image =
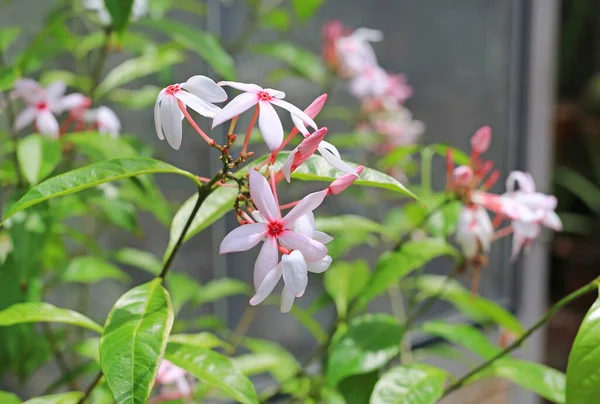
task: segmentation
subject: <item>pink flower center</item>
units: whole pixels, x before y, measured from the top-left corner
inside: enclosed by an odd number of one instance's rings
[[[273,221],[268,223],[268,235],[274,237],[278,237],[284,230],[284,226],[282,221]]]
[[[257,93],[260,102],[261,101],[271,101],[273,98],[270,94],[264,91],[261,91]]]
[[[171,85],[166,88],[165,93],[167,95],[176,95],[174,94],[181,90],[179,89],[181,88],[179,84],[174,84],[176,85]]]
[[[46,101],[41,101],[36,105],[36,109],[39,109],[37,110],[42,111],[48,109],[48,105]]]

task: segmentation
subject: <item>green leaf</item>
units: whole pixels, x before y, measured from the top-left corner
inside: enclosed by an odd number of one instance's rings
[[[324,4],[325,0],[292,0],[291,2],[294,12],[298,18],[302,21],[307,21],[312,18],[322,5]]]
[[[198,305],[213,302],[232,295],[245,295],[250,296],[254,293],[251,287],[239,280],[228,278],[221,278],[210,281],[203,286],[202,287],[198,296],[197,294],[195,301]]]
[[[182,175],[191,179],[200,186],[201,184],[194,175],[163,162],[146,158],[124,158],[122,159],[114,159],[90,165],[53,177],[30,189],[20,200],[15,203],[4,217],[3,222],[16,213],[34,205],[49,199],[78,192],[108,182],[145,174],[168,173]]]
[[[88,338],[80,342],[75,345],[74,350],[77,354],[83,357],[88,358],[99,364],[100,363],[99,354],[99,350],[100,338]]]
[[[13,88],[16,81],[20,78],[21,74],[19,70],[15,67],[0,67],[0,91],[8,90]]]
[[[272,28],[276,30],[283,31],[289,31],[291,24],[291,18],[289,13],[286,9],[280,8],[274,8],[260,15],[261,25]]]
[[[138,110],[143,110],[153,106],[157,98],[158,93],[161,91],[161,88],[151,85],[146,85],[139,89],[133,89],[115,88],[110,94],[109,98],[111,101],[119,103],[131,109]]]
[[[346,317],[348,305],[351,300],[356,297],[368,281],[370,275],[368,263],[364,260],[357,260],[352,262],[342,261],[334,263],[324,274],[324,286],[327,292],[333,299],[337,307],[338,317],[342,318]]]
[[[581,174],[569,168],[560,166],[556,168],[554,174],[554,182],[571,192],[578,197],[595,213],[600,213],[600,188]]]
[[[443,394],[446,377],[446,371],[431,365],[418,363],[396,366],[383,374],[376,384],[370,399],[370,404],[402,404],[406,403],[417,404],[436,404]]]
[[[218,337],[214,334],[207,332],[202,332],[194,334],[174,334],[169,337],[168,344],[180,344],[197,347],[201,348],[210,349],[218,347],[224,348],[228,350],[232,349],[232,346]]]
[[[21,26],[6,26],[0,29],[0,48],[4,53],[18,37],[21,32]]]
[[[42,179],[49,175],[56,167],[60,163],[62,156],[60,142],[42,135],[34,134],[26,137],[20,140],[17,147],[17,155],[20,167],[24,177],[31,185],[35,185]]]
[[[453,280],[447,280],[445,276],[427,275],[423,275],[414,280],[414,284],[420,291],[419,298],[423,299],[428,297],[440,295],[440,299],[448,301],[469,317],[477,321],[491,321],[519,335],[523,333],[524,329],[517,318],[504,308],[498,304],[481,296],[475,296],[458,282]]]
[[[376,383],[379,378],[379,371],[374,371],[364,374],[351,376],[341,381],[337,387],[337,389],[343,398],[342,403],[349,404],[363,404],[368,402]]]
[[[167,344],[167,339],[173,324],[174,316],[168,292],[161,286],[162,279],[158,278],[134,288],[124,294],[115,304],[107,318],[104,331],[100,341],[100,363],[103,373],[117,403],[145,403],[148,399],[161,361]]]
[[[187,371],[201,381],[222,391],[239,402],[245,404],[254,404],[258,403],[257,395],[250,380],[237,369],[228,358],[220,354],[210,350],[193,346],[181,344],[169,344],[164,358]]]
[[[509,380],[518,385],[524,388],[532,391],[544,398],[556,403],[589,403],[596,402],[596,396],[594,396],[592,391],[597,391],[596,383],[588,384],[579,381],[581,390],[577,390],[575,396],[567,396],[570,398],[565,402],[565,375],[561,372],[542,364],[511,358],[502,358],[495,362],[491,366],[479,373],[473,378],[469,379],[467,383],[471,383],[477,380],[488,377],[500,377]],[[574,397],[586,397],[592,401],[576,401],[571,399]]]
[[[81,76],[76,75],[75,73],[67,70],[47,70],[42,73],[39,81],[43,86],[47,86],[54,82],[58,81],[62,81],[69,87],[75,88],[83,91],[87,91],[91,84],[91,80],[89,77]]]
[[[98,282],[105,279],[112,279],[124,282],[129,282],[130,278],[127,274],[123,273],[120,269],[100,258],[91,256],[74,257],[61,275],[61,279],[63,282],[82,283],[89,284]]]
[[[566,399],[567,403],[590,403],[595,402],[600,395],[600,386],[597,382],[600,378],[600,351],[597,349],[600,338],[600,298],[598,298],[586,314],[580,327],[570,352],[568,362],[566,388]]]
[[[180,51],[170,48],[164,48],[153,52],[147,53],[137,58],[129,59],[112,69],[98,86],[94,94],[95,98],[100,98],[115,89],[138,78],[144,77],[151,74],[159,72],[168,67],[183,61],[184,57]]]
[[[113,258],[117,261],[123,264],[132,266],[146,271],[154,275],[158,275],[162,269],[162,265],[158,258],[151,253],[132,248],[123,248],[115,253]]]
[[[118,32],[124,31],[129,23],[130,17],[132,10],[134,0],[104,0],[106,8],[110,14],[111,18],[111,25],[114,30]]]
[[[184,238],[184,242],[203,230],[232,210],[238,191],[236,188],[224,187],[217,187],[204,201],[193,220]],[[169,244],[165,253],[165,258],[170,255],[178,240],[193,210],[199,194],[195,194],[185,202],[174,216],[171,226]]]
[[[197,299],[202,293],[202,286],[196,281],[186,274],[174,272],[169,275],[167,282],[167,287],[170,293],[175,315],[179,312],[184,305],[190,301]]]
[[[317,217],[315,223],[318,230],[328,233],[334,233],[347,232],[348,228],[352,228],[353,232],[363,232],[380,234],[393,240],[397,238],[396,233],[387,228],[388,227],[362,216],[349,214],[341,215],[329,217]]]
[[[92,159],[100,161],[117,158],[130,158],[137,157],[137,152],[126,140],[121,137],[115,138],[110,137],[97,132],[79,132],[74,134],[66,136],[64,139],[66,142],[71,143],[80,151]]]
[[[459,149],[454,147],[442,144],[434,144],[432,145],[407,145],[398,147],[384,157],[380,162],[381,166],[385,168],[392,167],[403,161],[408,157],[421,151],[424,147],[428,148],[441,157],[445,157],[448,150],[452,150],[454,163],[458,165],[465,165],[469,163],[469,156]]]
[[[360,306],[364,307],[374,298],[391,286],[398,283],[402,279],[416,269],[420,268],[433,259],[444,255],[457,256],[457,252],[453,247],[443,240],[437,239],[422,239],[424,240],[409,241],[405,243],[399,251],[393,251],[382,254],[378,260],[373,274],[370,279],[370,281],[361,294],[359,301]]]
[[[327,70],[323,64],[320,57],[307,50],[301,48],[290,42],[276,42],[274,43],[254,45],[254,50],[258,53],[286,63],[300,76],[305,78],[323,87],[327,80]]]
[[[4,404],[21,404],[22,402],[19,397],[12,393],[3,391],[0,391],[0,402]]]
[[[380,313],[376,314],[365,314],[355,318],[349,323],[344,334],[332,340],[326,374],[328,386],[334,386],[348,376],[367,373],[380,368],[396,355],[399,351],[404,329],[397,319],[387,314]]]
[[[490,359],[500,352],[500,348],[489,341],[485,334],[473,326],[460,324],[452,324],[441,321],[428,321],[420,326],[419,330],[428,334],[443,338],[455,344],[460,345],[475,353],[485,359]]]
[[[251,353],[230,358],[236,370],[237,369],[243,374],[247,376],[252,376],[268,372],[273,368],[277,368],[280,364],[280,360],[278,356],[272,353]]]
[[[83,392],[70,392],[66,393],[63,393],[33,398],[23,403],[25,404],[77,404],[83,396]]]
[[[75,311],[59,308],[48,303],[40,302],[27,302],[15,304],[1,311],[0,312],[0,326],[6,326],[23,323],[42,322],[55,322],[76,325],[98,332],[102,332],[102,327],[85,316]]]
[[[312,315],[307,312],[296,305],[294,305],[289,313],[308,330],[318,343],[323,344],[328,340],[328,337],[318,321],[315,320]]]
[[[257,353],[275,354],[278,358],[278,363],[271,367],[269,370],[273,377],[280,382],[286,382],[295,376],[300,368],[300,365],[293,354],[292,354],[285,348],[273,341],[247,337],[242,340],[241,344],[252,352]]]
[[[228,80],[235,80],[236,76],[234,60],[221,45],[217,37],[212,34],[181,23],[166,19],[162,19],[158,21],[145,20],[143,24],[153,28],[171,37],[175,42],[184,47],[197,54],[219,75]]]

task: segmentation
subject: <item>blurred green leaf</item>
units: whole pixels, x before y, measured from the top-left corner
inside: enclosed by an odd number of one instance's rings
[[[335,302],[339,318],[346,318],[348,305],[352,299],[356,297],[367,283],[370,275],[368,263],[364,260],[356,260],[351,262],[345,261],[335,262],[324,274],[324,286],[326,290]]]
[[[169,344],[173,343],[186,345],[209,349],[220,347],[229,350],[233,347],[214,334],[207,332],[200,332],[202,333],[190,334],[172,334],[169,338],[168,342]]]
[[[51,173],[60,162],[62,157],[61,146],[57,140],[36,134],[33,134],[21,139],[18,144],[17,149],[17,155],[20,167],[24,177],[31,185],[35,185]]]
[[[13,88],[15,83],[21,76],[19,69],[15,67],[0,67],[0,91],[8,90]]]
[[[596,214],[600,214],[600,188],[581,174],[567,167],[559,166],[554,170],[554,182],[564,188],[570,191],[578,197]]]
[[[69,392],[33,398],[23,403],[25,404],[77,404],[83,396],[83,392]]]
[[[171,37],[175,42],[199,55],[217,74],[228,80],[235,80],[236,76],[234,61],[232,57],[226,52],[215,35],[195,28],[188,25],[166,19],[158,21],[145,20],[144,25],[151,27]]]
[[[98,132],[78,132],[63,138],[65,142],[74,144],[79,151],[96,161],[101,161],[109,159],[134,157],[138,156],[135,150],[123,137],[115,138],[101,134]]]
[[[115,253],[113,258],[120,263],[132,266],[146,271],[154,275],[158,275],[162,269],[162,265],[158,258],[151,253],[132,248],[124,248],[119,250]]]
[[[335,216],[327,217],[316,217],[316,228],[323,232],[335,234],[342,232],[347,232],[348,228],[352,228],[354,232],[363,232],[380,234],[393,240],[398,238],[395,232],[389,230],[388,227],[362,216],[349,214]]]
[[[131,109],[138,110],[146,109],[153,106],[161,89],[159,87],[151,85],[146,85],[141,88],[133,90],[129,89],[117,88],[111,92],[109,98],[111,101],[119,103]]]
[[[326,140],[334,145],[339,148],[349,148],[349,149],[361,147],[373,147],[378,145],[382,143],[383,139],[381,135],[369,133],[362,133],[358,132],[356,133],[334,133],[329,136],[328,135]],[[322,118],[320,113],[319,118]]]
[[[570,233],[582,235],[588,235],[592,232],[593,224],[588,215],[579,214],[575,213],[568,213],[562,212],[558,214],[563,226],[562,231],[564,233]]]
[[[274,8],[264,13],[260,13],[260,21],[262,26],[268,27],[276,30],[283,31],[289,31],[291,24],[291,17],[289,13],[286,9],[280,8]]]
[[[372,372],[351,376],[343,380],[338,384],[337,389],[341,395],[343,400],[338,404],[363,404],[368,402],[376,383],[379,378],[379,373],[377,370]],[[340,397],[333,396],[338,399]],[[332,390],[334,388],[328,387]]]
[[[274,43],[257,45],[253,48],[257,53],[268,56],[286,63],[300,76],[305,78],[323,87],[327,80],[327,70],[321,61],[320,57],[307,50],[298,47],[290,42],[278,42]]]
[[[261,353],[272,354],[278,357],[277,363],[270,367],[268,370],[277,381],[281,382],[286,382],[290,380],[294,377],[300,368],[300,365],[293,354],[292,354],[285,348],[276,342],[268,340],[247,337],[242,340],[241,344],[253,353]]]
[[[264,352],[266,353],[253,353],[236,356],[231,358],[232,363],[236,369],[237,369],[243,374],[247,376],[252,376],[268,372],[272,369],[280,366],[280,359],[276,354]]]
[[[22,402],[19,397],[12,393],[3,391],[0,391],[0,402],[4,404],[21,404]]]
[[[0,48],[4,53],[18,37],[22,30],[20,26],[7,26],[0,28]]]
[[[469,156],[459,149],[448,145],[440,144],[434,144],[430,145],[411,145],[401,146],[388,153],[380,162],[382,167],[387,168],[395,166],[408,157],[421,151],[421,149],[425,147],[430,149],[435,153],[442,157],[445,157],[448,150],[452,150],[454,163],[458,165],[465,165],[469,163]]]
[[[78,76],[73,72],[65,70],[46,70],[42,72],[39,82],[44,86],[47,86],[54,82],[58,81],[62,81],[69,87],[77,89],[81,91],[86,91],[90,87],[91,83],[91,79],[88,77]]]
[[[100,258],[91,256],[82,256],[73,258],[66,269],[61,275],[61,281],[68,283],[80,283],[89,284],[96,283],[102,280],[108,279],[112,279],[127,283],[131,280],[129,276],[113,265]]]
[[[99,354],[99,350],[100,338],[88,338],[82,341],[77,343],[74,348],[74,351],[81,356],[90,359],[99,364],[100,363]]]
[[[325,0],[291,0],[292,7],[297,17],[302,21],[307,21],[311,19],[320,8],[324,4]]]
[[[104,0],[106,8],[111,16],[111,25],[114,30],[118,32],[124,31],[127,27],[129,23],[133,5],[134,0]]]
[[[370,399],[370,404],[402,404],[406,403],[421,404],[435,404],[442,397],[447,374],[445,370],[439,368],[428,364],[415,363],[405,365],[397,366],[385,372],[375,386],[373,393]]]
[[[289,313],[310,332],[317,342],[324,344],[328,339],[328,337],[318,321],[314,319],[312,315],[307,312],[296,305],[294,305]]]
[[[460,324],[452,324],[441,321],[428,321],[420,326],[419,330],[428,334],[443,338],[448,341],[458,345],[460,345],[473,352],[485,359],[490,359],[500,352],[500,348],[489,341],[485,334],[473,326]]]
[[[230,278],[219,278],[211,281],[202,286],[200,292],[195,299],[195,303],[199,305],[216,301],[228,296],[239,295],[245,295],[250,296],[254,293],[251,287],[245,283],[239,280]]]
[[[102,332],[102,327],[83,315],[75,311],[66,309],[59,308],[48,303],[40,302],[27,302],[15,304],[1,311],[0,312],[0,326],[8,326],[16,324],[38,322],[54,322],[70,324],[80,326],[98,332]]]
[[[176,272],[172,272],[167,279],[167,288],[170,292],[174,310],[176,315],[186,303],[196,299],[202,294],[202,286],[197,282],[186,274]]]
[[[140,236],[140,230],[137,218],[137,212],[135,206],[130,202],[120,199],[117,197],[107,197],[107,195],[103,195],[100,197],[87,199],[91,206],[98,206],[110,222],[123,229]]]

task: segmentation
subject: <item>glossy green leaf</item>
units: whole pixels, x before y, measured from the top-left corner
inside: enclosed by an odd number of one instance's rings
[[[323,87],[327,80],[327,71],[320,57],[305,49],[303,49],[290,42],[276,42],[274,43],[255,45],[254,50],[259,54],[271,57],[286,63],[300,76]]]
[[[113,265],[100,258],[91,256],[74,257],[61,275],[61,280],[64,282],[81,283],[89,284],[98,282],[107,279],[112,279],[124,282],[130,282],[130,277],[129,276]]]
[[[132,158],[138,156],[136,151],[123,137],[114,138],[102,134],[98,132],[80,132],[67,136],[63,139],[67,142],[71,143],[81,152],[94,160],[100,161],[118,158]]]
[[[566,395],[567,403],[579,403],[594,402],[600,395],[600,386],[597,381],[600,380],[600,352],[597,348],[600,340],[600,298],[598,298],[586,314],[580,327],[570,352],[568,362],[566,388]]]
[[[5,52],[18,37],[21,32],[22,28],[19,26],[14,25],[12,26],[5,26],[0,29],[0,49]]]
[[[383,374],[376,384],[370,399],[370,404],[402,404],[406,403],[417,404],[435,404],[442,397],[446,378],[446,371],[431,365],[419,363],[396,366]]]
[[[500,377],[506,379],[555,403],[562,404],[566,402],[571,403],[590,403],[595,402],[596,398],[591,392],[597,383],[588,384],[582,383],[578,385],[583,389],[577,391],[575,396],[568,396],[568,400],[565,402],[565,388],[566,382],[565,374],[543,364],[505,357],[500,359],[484,370],[468,380],[468,384],[487,377]],[[574,397],[586,397],[591,401],[570,401]]]
[[[63,393],[33,398],[29,400],[24,402],[24,404],[77,404],[83,396],[83,392],[66,392],[68,393]]]
[[[111,25],[114,30],[118,32],[124,31],[129,23],[130,18],[134,1],[135,0],[104,0],[105,5],[110,15],[111,19]]]
[[[348,228],[352,228],[353,232],[361,232],[381,234],[391,239],[397,238],[397,234],[389,229],[387,225],[383,225],[365,217],[357,215],[347,214],[328,217],[322,217],[320,216],[316,218],[316,228],[323,232],[335,234],[342,232],[347,232]]]
[[[355,318],[349,322],[347,330],[340,336],[332,340],[326,374],[328,386],[334,386],[348,376],[367,373],[380,368],[384,365],[399,352],[404,331],[402,325],[392,316],[381,313],[376,314],[365,314]]]
[[[51,178],[32,188],[18,201],[14,204],[4,217],[3,222],[16,213],[36,204],[56,197],[70,194],[108,182],[145,174],[168,173],[182,175],[189,178],[199,185],[201,184],[194,175],[163,162],[146,158],[112,159],[111,160],[86,166]]]
[[[132,248],[124,248],[117,251],[113,258],[118,262],[138,268],[148,272],[154,275],[158,275],[162,269],[162,264],[154,254],[144,251]]]
[[[201,381],[218,389],[239,402],[245,404],[254,404],[258,403],[257,395],[250,380],[239,371],[235,367],[228,358],[218,353],[211,350],[183,344],[169,344],[165,356],[165,358],[174,364],[184,369]]]
[[[489,341],[485,334],[473,326],[461,324],[453,324],[440,321],[428,321],[420,326],[419,330],[428,334],[443,338],[455,344],[460,345],[475,353],[485,359],[490,359],[500,352],[500,348]]]
[[[420,291],[419,298],[423,299],[432,296],[436,296],[451,303],[463,313],[476,321],[491,321],[519,335],[523,333],[524,329],[517,318],[507,310],[497,303],[480,296],[475,296],[468,290],[455,280],[446,280],[446,276],[427,275],[423,275],[414,280],[414,284]]]
[[[449,244],[443,240],[437,239],[422,239],[424,240],[409,241],[405,243],[399,251],[393,251],[382,254],[378,260],[373,274],[370,279],[370,281],[361,294],[360,299],[360,305],[364,307],[374,298],[391,286],[396,284],[403,278],[415,270],[422,267],[430,261],[436,258],[444,255],[457,256],[456,250]]]
[[[254,294],[252,288],[244,282],[236,279],[228,278],[219,278],[209,282],[202,286],[200,293],[195,299],[196,304],[201,304],[210,303],[221,299],[225,297],[236,295],[245,295],[250,296]]]
[[[300,368],[300,365],[294,355],[285,348],[274,341],[246,337],[240,343],[250,351],[256,353],[262,353],[273,354],[278,357],[278,362],[268,370],[278,382],[285,382],[294,377]]]
[[[342,403],[347,404],[363,404],[368,402],[376,383],[379,378],[379,373],[377,370],[367,373],[348,377],[341,381],[337,386],[337,390],[341,395],[343,399]],[[332,387],[328,386],[327,387],[332,389]]]
[[[166,281],[168,290],[169,290],[175,314],[177,314],[185,304],[198,298],[202,293],[202,286],[196,281],[186,274],[174,272],[170,273]]]
[[[102,332],[102,327],[85,316],[75,311],[59,308],[48,303],[40,302],[28,302],[15,304],[1,311],[0,312],[0,326],[7,326],[16,324],[38,322],[54,322],[70,324],[80,326],[98,332]]]
[[[182,53],[177,50],[170,48],[164,48],[156,51],[147,53],[139,57],[127,60],[111,70],[97,88],[94,94],[96,98],[100,98],[115,89],[138,78],[144,77],[151,74],[159,72],[168,67],[183,61],[184,59]]]
[[[235,80],[236,76],[234,60],[224,49],[215,35],[179,22],[165,19],[158,21],[145,21],[144,25],[149,26],[171,37],[175,42],[197,54],[218,74],[227,80]]]
[[[307,21],[312,18],[323,4],[324,4],[325,0],[292,0],[291,2],[294,12],[298,18],[302,21]]]
[[[233,209],[233,204],[238,193],[238,189],[227,187],[218,187],[205,199],[193,220],[184,239],[186,241],[206,228]],[[165,253],[165,257],[169,256],[181,234],[193,210],[199,194],[196,194],[188,199],[181,207],[175,215],[171,225],[169,244]]]
[[[171,343],[180,344],[202,348],[209,349],[215,348],[219,347],[227,349],[231,349],[231,345],[212,333],[206,332],[202,332],[194,334],[174,334],[169,337],[168,343],[171,344]]]
[[[161,283],[162,279],[157,279],[134,288],[124,294],[115,304],[107,318],[104,331],[100,341],[100,363],[103,373],[117,403],[145,403],[148,399],[161,361],[167,344],[167,339],[173,324],[173,312],[168,292],[164,288]]]
[[[3,391],[0,391],[0,403],[7,404],[21,404],[22,402],[18,396],[12,393]]]
[[[368,263],[364,260],[357,260],[352,262],[344,261],[335,262],[324,274],[324,286],[326,291],[333,299],[337,307],[338,317],[342,318],[346,317],[348,305],[353,298],[356,297],[368,281],[370,275]]]
[[[20,140],[17,147],[17,155],[20,167],[24,177],[30,184],[35,185],[42,179],[49,175],[56,167],[60,163],[62,156],[60,142],[42,135],[34,134],[26,137]]]

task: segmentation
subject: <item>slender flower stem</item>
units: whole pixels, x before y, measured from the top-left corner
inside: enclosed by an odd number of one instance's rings
[[[269,158],[261,163],[262,166],[267,161],[271,163],[274,163],[277,157],[277,156],[281,151],[291,140],[297,133],[299,133],[298,129],[295,126],[290,132],[288,136],[284,139],[280,146],[276,150],[272,152]]]
[[[191,125],[196,131],[210,146],[214,146],[216,144],[215,140],[209,137],[196,123],[187,110],[185,106],[182,101],[178,99],[178,104],[179,108],[186,118]]]
[[[299,199],[298,201],[292,202],[284,205],[280,205],[280,210],[292,208],[296,206],[300,201]]]
[[[511,234],[513,231],[513,227],[511,226],[507,226],[495,232],[493,236],[492,241],[495,241],[506,236]]]
[[[395,284],[387,289],[391,309],[394,316],[398,319],[400,323],[407,323],[407,316],[402,294],[397,284]],[[405,332],[404,338],[402,338],[401,349],[401,357],[402,363],[410,363],[413,359],[411,348],[411,342],[409,334]]]
[[[83,404],[90,396],[96,386],[97,386],[101,379],[103,375],[102,371],[99,371],[94,378],[84,393],[84,394],[77,404]]]
[[[432,165],[433,151],[427,147],[426,147],[421,150],[421,181],[423,185],[423,191],[426,196],[428,196],[431,194],[432,182],[432,172],[431,174]]]
[[[257,103],[255,109],[247,130],[241,152],[242,155],[246,153],[251,134],[254,127],[260,111],[260,107]]]
[[[105,30],[105,37],[103,46],[100,51],[92,77],[92,84],[89,93],[92,98],[94,97],[94,93],[99,85],[102,74],[106,60],[108,56],[110,48],[110,39],[112,32],[112,28],[108,26]]]
[[[523,335],[502,351],[482,364],[476,367],[451,385],[445,390],[444,395],[445,396],[467,384],[473,376],[492,365],[495,362],[521,346],[526,339],[531,336],[534,332],[540,328],[563,307],[582,296],[597,289],[600,285],[600,276],[591,281],[591,282],[568,295],[553,305],[542,318],[526,331]]]
[[[269,169],[269,174],[271,186],[276,205],[279,205],[278,197],[276,189],[276,182],[274,170],[273,166],[270,166]]]
[[[228,133],[228,135],[232,135],[235,129],[236,124],[239,117],[239,115],[237,116],[235,116],[231,121]]]
[[[257,311],[256,306],[252,306],[248,305],[242,316],[239,321],[232,335],[231,341],[232,349],[231,347],[232,354],[235,354],[240,343],[244,335],[245,335],[253,321]]]

